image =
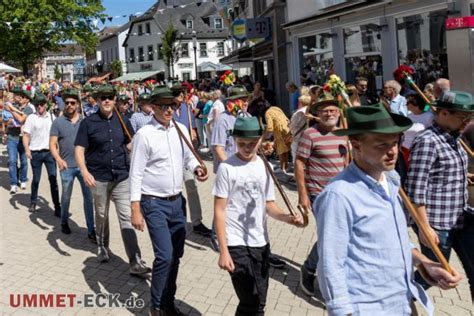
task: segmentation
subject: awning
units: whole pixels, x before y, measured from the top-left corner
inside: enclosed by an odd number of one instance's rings
[[[252,60],[252,47],[243,47],[239,49],[232,52],[227,56],[220,59],[219,62],[225,64],[231,64],[243,62],[251,62]]]
[[[218,63],[220,64],[216,64],[212,62],[204,62],[198,65],[198,72],[208,72],[221,71],[232,70],[232,67],[229,66],[224,64]]]
[[[254,61],[258,61],[269,60],[273,59],[273,42],[271,41],[263,41],[259,43],[258,43],[252,47],[252,56]]]
[[[10,66],[3,63],[0,63],[0,72],[5,72],[14,73],[21,72],[21,70],[15,68]]]
[[[150,71],[140,72],[128,73],[121,76],[115,79],[111,80],[111,82],[124,81],[140,81],[153,76],[161,72],[164,72],[164,70],[158,70],[154,71]]]

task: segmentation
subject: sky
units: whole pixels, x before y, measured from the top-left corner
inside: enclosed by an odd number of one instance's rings
[[[112,21],[106,21],[105,26],[117,26],[122,25],[128,22],[128,16],[131,14],[143,13],[155,3],[156,3],[156,0],[102,0],[102,4],[105,9],[104,13],[110,16],[114,17]],[[99,21],[98,27],[103,29],[103,24]],[[127,15],[127,17],[122,17],[123,15]],[[120,18],[116,18],[116,16],[120,16]]]

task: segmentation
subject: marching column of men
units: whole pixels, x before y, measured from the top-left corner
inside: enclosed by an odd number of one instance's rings
[[[388,109],[381,104],[364,105],[346,110],[347,128],[339,130],[340,113],[337,100],[323,92],[306,110],[305,117],[312,122],[301,134],[296,151],[295,170],[299,202],[316,217],[318,239],[301,269],[300,285],[306,294],[313,295],[318,286],[324,298],[330,315],[410,315],[413,311],[413,300],[419,301],[431,316],[433,308],[424,290],[433,284],[445,289],[454,288],[462,278],[455,269],[451,275],[442,269],[427,242],[428,238],[435,240],[448,260],[452,249],[458,254],[469,281],[472,296],[474,277],[474,213],[468,202],[468,182],[473,175],[467,173],[467,154],[459,142],[460,134],[471,120],[474,109],[474,98],[467,92],[444,90],[433,104],[434,118],[432,126],[416,135],[408,155],[407,192],[430,232],[426,237],[415,227],[421,243],[420,252],[409,241],[406,217],[398,195],[400,177],[394,169],[398,159],[400,139],[413,123],[400,108],[398,85],[388,81],[385,89],[392,97]],[[46,98],[41,94],[29,95],[26,91],[16,90],[18,105],[6,107],[12,114],[8,144],[11,193],[26,186],[26,164],[17,169],[17,153],[30,159],[33,172],[29,212],[37,212],[38,190],[42,166],[46,165],[55,215],[61,218],[61,232],[70,235],[69,210],[74,179],[78,178],[83,194],[84,212],[90,241],[97,244],[97,259],[104,264],[110,260],[109,206],[113,201],[118,216],[123,243],[129,260],[130,274],[141,276],[151,272],[151,315],[182,315],[175,305],[176,283],[186,235],[186,201],[182,192],[185,185],[194,232],[207,237],[211,232],[202,222],[202,213],[195,180],[206,182],[208,175],[182,137],[191,143],[196,136],[191,108],[192,92],[188,87],[157,87],[149,94],[142,94],[138,99],[142,112],[129,115],[126,98],[119,97],[114,86],[106,84],[98,87],[89,97],[85,118],[80,115],[80,91],[67,89],[62,92],[64,107],[62,116],[56,118],[46,110]],[[273,184],[257,151],[262,142],[263,129],[256,118],[238,117],[246,110],[248,93],[244,87],[234,86],[224,101],[226,110],[215,122],[211,143],[215,152],[214,216],[217,235],[212,231],[212,248],[220,253],[218,265],[229,272],[239,301],[236,315],[260,315],[264,314],[268,283],[268,268],[272,261],[266,224],[266,215],[300,227],[302,218],[285,215],[275,203]],[[148,268],[143,260],[134,228],[143,232],[146,223],[154,253],[153,269]],[[56,163],[60,170],[62,193],[60,201],[56,177]],[[348,150],[352,152],[353,162],[347,162]]]

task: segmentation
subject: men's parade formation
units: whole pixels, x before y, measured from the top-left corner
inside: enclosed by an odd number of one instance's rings
[[[47,172],[54,214],[63,234],[76,234],[69,226],[69,208],[75,179],[79,180],[88,240],[97,245],[96,259],[105,266],[111,257],[110,240],[121,237],[110,234],[109,219],[110,205],[114,203],[131,275],[139,278],[151,274],[150,315],[182,315],[175,302],[180,261],[185,251],[186,221],[191,221],[193,232],[209,239],[209,245],[220,255],[215,267],[228,271],[238,302],[235,315],[264,315],[271,267],[282,268],[286,263],[272,253],[266,221],[277,220],[298,227],[305,225],[302,214],[289,214],[284,205],[276,205],[275,179],[270,174],[275,172],[296,185],[300,209],[311,212],[316,221],[317,241],[301,264],[299,286],[308,297],[321,293],[330,315],[411,315],[416,313],[414,301],[430,315],[436,312],[425,291],[432,285],[444,290],[455,288],[462,279],[460,272],[442,263],[439,253],[448,261],[452,250],[458,255],[474,297],[474,211],[468,189],[474,179],[467,144],[472,144],[474,99],[470,93],[450,90],[448,79],[439,79],[422,91],[415,90],[408,77],[400,77],[395,70],[394,79],[385,82],[380,96],[367,94],[367,78],[357,77],[350,89],[333,74],[324,86],[287,84],[295,106],[295,113],[285,113],[257,82],[252,93],[238,77],[231,86],[217,79],[198,82],[151,82],[85,84],[62,82],[62,89],[56,94],[52,83],[35,82],[27,78],[8,79],[3,90],[3,141],[7,148],[10,191],[12,196],[31,185],[29,212],[45,212],[36,205],[43,164]],[[202,205],[198,191],[199,183],[210,179],[204,158],[213,160],[213,205]],[[155,258],[151,264],[144,263],[136,232],[147,229]],[[203,224],[203,207],[213,207],[212,228]],[[398,195],[405,191],[420,220],[413,221],[407,202]],[[408,237],[410,226],[417,234],[422,248],[417,249]],[[265,162],[278,160],[276,171],[266,169]],[[28,160],[33,178],[28,180]]]

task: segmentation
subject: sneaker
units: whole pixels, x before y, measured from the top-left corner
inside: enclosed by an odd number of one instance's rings
[[[201,223],[193,227],[193,232],[202,236],[206,237],[210,237],[212,231],[203,224]]]
[[[36,203],[31,203],[29,209],[27,210],[31,213],[35,212],[36,210]]]
[[[315,273],[312,273],[306,269],[304,265],[301,267],[300,276],[300,286],[302,290],[305,294],[309,296],[313,296],[314,294],[314,284],[316,276]]]
[[[270,254],[269,259],[269,264],[274,268],[281,268],[285,267],[286,263],[282,260],[277,257],[276,255]]]
[[[22,190],[26,190],[27,188],[27,183],[25,182],[21,182],[21,185],[20,186]]]
[[[96,234],[94,230],[92,233],[88,234],[88,239],[89,239],[91,243],[96,244],[97,244]]]
[[[68,223],[62,223],[61,225],[61,229],[62,233],[67,234],[71,234],[71,231],[69,226]]]
[[[140,260],[141,261],[131,264],[130,265],[129,273],[132,275],[141,275],[149,273],[153,270],[152,269],[146,266],[144,261]]]
[[[99,247],[98,250],[97,258],[100,263],[104,263],[109,261],[110,259],[107,248],[103,247]]]
[[[10,194],[14,194],[18,192],[18,187],[16,185],[12,185],[10,190]]]
[[[216,238],[211,238],[210,241],[211,247],[213,251],[218,252],[220,251],[218,242]]]

